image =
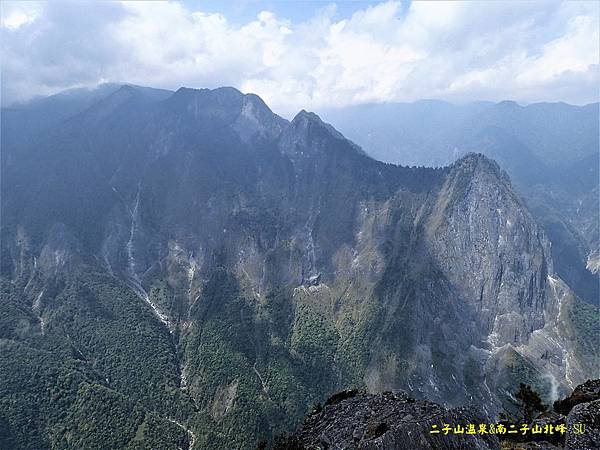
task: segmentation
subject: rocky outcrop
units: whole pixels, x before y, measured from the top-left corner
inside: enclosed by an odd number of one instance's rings
[[[420,450],[430,450],[468,448],[474,450],[500,450],[499,439],[495,435],[444,434],[442,428],[445,424],[467,428],[469,424],[487,423],[482,413],[474,409],[459,408],[447,409],[432,402],[415,400],[402,391],[379,394],[353,393],[332,398],[321,410],[307,417],[301,428],[296,434],[280,440],[273,448],[280,450],[288,449],[295,444],[301,448],[321,449]]]
[[[565,415],[569,414],[572,409],[578,404],[583,403],[591,402],[596,400],[600,400],[600,379],[590,380],[576,387],[574,391],[567,397],[561,400],[554,402],[553,408],[558,413]]]
[[[327,449],[379,449],[400,450],[459,449],[546,450],[597,450],[600,446],[600,399],[594,399],[599,380],[591,380],[576,388],[573,394],[557,404],[564,405],[567,400],[575,398],[579,400],[567,416],[552,411],[544,413],[527,426],[530,431],[535,425],[541,430],[539,434],[465,434],[457,434],[453,431],[458,424],[468,430],[468,424],[490,423],[490,419],[475,408],[458,408],[448,409],[432,402],[416,400],[402,391],[368,394],[354,390],[340,392],[329,398],[324,406],[317,405],[313,413],[308,415],[298,431],[290,435],[284,434],[276,439],[274,450]],[[547,432],[561,425],[566,427],[566,434],[558,431]],[[452,429],[446,436],[443,430],[443,424],[449,424]]]
[[[539,449],[552,450],[556,449],[575,450],[597,450],[600,446],[600,399],[598,389],[600,385],[600,380],[590,380],[576,387],[572,393],[564,399],[554,402],[554,411],[544,412],[529,425],[529,430],[536,426],[542,430],[552,429],[557,430],[557,426],[565,426],[566,433],[559,432],[521,435],[505,436],[502,445],[503,450],[528,450]]]
[[[600,448],[600,399],[595,401],[579,404],[572,409],[567,418],[567,424],[569,431],[566,438],[565,450],[596,450]],[[575,432],[576,427],[582,432]]]
[[[532,331],[542,328],[547,320],[546,316],[557,315],[557,300],[546,295],[547,275],[553,273],[549,242],[532,217],[512,189],[506,173],[495,163],[482,155],[470,154],[458,161],[452,169],[438,195],[436,206],[427,224],[427,230],[431,238],[430,248],[436,259],[449,278],[461,293],[468,308],[477,311],[478,326],[492,348],[497,348],[506,344],[517,345],[527,341]]]
[[[546,441],[540,442],[528,442],[524,443],[502,442],[502,450],[560,450],[564,447],[560,446],[556,446]]]

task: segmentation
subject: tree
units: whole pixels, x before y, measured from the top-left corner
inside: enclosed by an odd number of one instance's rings
[[[519,402],[518,405],[521,411],[522,416],[525,423],[530,423],[533,419],[536,412],[542,413],[547,410],[547,406],[543,404],[539,394],[528,385],[521,383],[519,389],[515,396]]]

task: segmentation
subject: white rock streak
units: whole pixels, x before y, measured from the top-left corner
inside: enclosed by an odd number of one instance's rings
[[[135,257],[135,240],[138,229],[140,194],[140,183],[138,186],[135,201],[133,208],[128,208],[131,216],[130,235],[126,247],[128,263],[127,272],[128,270],[128,281],[130,286],[138,296],[148,304],[159,319],[171,332],[169,324],[168,317],[160,311],[156,304],[153,303],[142,284],[136,269],[137,264]]]
[[[168,419],[171,423],[175,424],[181,428],[186,431],[190,438],[190,442],[188,448],[188,450],[192,450],[194,447],[197,438],[195,433],[190,429],[186,427],[179,422],[173,419],[169,418]]]

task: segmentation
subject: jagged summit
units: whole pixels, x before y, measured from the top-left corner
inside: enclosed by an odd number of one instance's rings
[[[202,121],[205,125],[207,121],[216,120],[233,127],[243,141],[247,142],[260,136],[269,136],[273,138],[279,135],[288,122],[286,120],[273,113],[263,100],[255,94],[244,94],[234,87],[224,87],[213,89],[194,89],[182,87],[175,92],[165,103],[166,107],[175,114],[184,114],[193,118],[195,122]]]
[[[173,95],[175,97],[190,97],[203,96],[207,97],[236,98],[241,98],[245,95],[235,87],[225,86],[212,89],[210,88],[197,88],[181,87],[177,89]]]
[[[501,180],[505,182],[510,183],[509,175],[499,166],[497,162],[482,153],[470,152],[463,156],[449,167],[454,171],[459,171],[465,173],[474,174],[480,171],[496,176]]]
[[[221,87],[212,89],[206,88],[196,88],[180,87],[173,95],[170,100],[173,101],[187,101],[191,102],[195,101],[202,105],[208,106],[217,104],[225,108],[230,107],[239,108],[245,102],[250,103],[258,109],[264,110],[273,113],[262,99],[258,95],[250,93],[245,94],[233,87]]]
[[[338,139],[346,140],[346,138],[330,124],[323,121],[316,113],[307,111],[303,109],[292,119],[292,126],[305,128],[311,125],[324,128],[333,136]]]
[[[293,149],[303,148],[307,148],[299,151],[303,153],[309,148],[309,154],[318,149],[328,151],[335,147],[341,146],[352,153],[356,153],[365,156],[364,151],[354,143],[346,138],[330,124],[323,121],[317,114],[302,109],[293,119],[281,138],[280,147],[284,153],[291,154],[298,153]]]
[[[353,390],[336,393],[306,417],[299,429],[293,435],[282,435],[277,439],[273,450],[287,450],[299,448],[342,448],[350,450],[431,450],[446,449],[499,450],[503,449],[586,450],[596,449],[600,438],[600,424],[598,420],[598,410],[600,406],[600,380],[589,380],[585,384],[577,386],[571,396],[554,404],[554,412],[546,411],[527,425],[528,430],[535,426],[542,428],[552,425],[569,424],[565,434],[501,433],[480,433],[478,423],[494,423],[494,419],[487,416],[477,407],[447,409],[434,403],[412,398],[402,391],[369,394]],[[475,433],[444,433],[443,424],[459,424],[467,430],[470,424],[475,425]],[[578,433],[573,423],[584,424],[585,433]]]
[[[481,165],[488,168],[499,168],[498,164],[490,158],[483,153],[473,152],[469,152],[457,160],[453,165],[458,166],[472,166]]]
[[[323,407],[306,417],[299,430],[285,440],[276,441],[274,450],[287,450],[291,448],[342,448],[352,450],[431,450],[442,449],[500,450],[498,437],[493,435],[445,435],[441,432],[432,434],[431,430],[441,430],[445,423],[451,424],[484,423],[489,422],[489,418],[475,408],[463,408],[449,409],[434,403],[413,398],[401,391],[374,394],[352,391],[344,391],[332,396]]]
[[[223,118],[227,117],[232,118],[241,111],[244,95],[235,88],[227,87],[215,89],[194,89],[182,87],[175,92],[172,97],[167,100],[167,104],[171,107],[173,111],[182,113],[186,112],[198,117],[202,116],[207,117],[213,116]]]
[[[298,112],[292,121],[293,122],[304,120],[320,122],[322,122],[319,116],[313,112],[309,112],[303,109],[302,110]]]

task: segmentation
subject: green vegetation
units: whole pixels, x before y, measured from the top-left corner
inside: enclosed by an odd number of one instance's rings
[[[0,376],[3,381],[0,387],[0,420],[7,432],[0,437],[0,448],[56,448],[60,449],[151,448],[176,449],[189,440],[186,432],[179,427],[156,415],[151,413],[140,404],[108,387],[98,374],[81,361],[70,359],[58,359],[54,353],[33,349],[9,340],[0,340]],[[139,430],[145,421],[153,421],[151,434],[140,434]]]
[[[514,396],[519,401],[518,405],[520,409],[520,417],[524,423],[529,423],[536,417],[537,413],[541,413],[547,410],[547,405],[543,404],[539,394],[531,388],[533,387],[520,382],[519,389]]]
[[[293,297],[293,289],[285,288],[267,293],[265,302],[258,302],[240,286],[235,276],[222,267],[214,271],[191,312],[191,323],[180,335],[172,335],[156,318],[148,306],[120,281],[84,266],[79,270],[70,272],[51,284],[45,281],[46,290],[25,295],[22,287],[3,279],[0,285],[3,300],[0,304],[0,331],[0,375],[3,379],[0,406],[1,448],[13,448],[16,441],[24,448],[102,448],[153,449],[188,448],[191,439],[184,426],[196,434],[195,448],[243,448],[249,442],[272,441],[273,437],[296,427],[314,404],[321,402],[338,389],[336,368],[360,354],[355,361],[355,384],[362,386],[360,372],[368,354],[359,337],[368,331],[366,317],[360,315],[355,327],[357,300],[350,297],[338,325],[307,301]],[[153,299],[165,306],[172,297],[171,287],[162,279],[156,279],[149,290]],[[180,384],[181,365],[185,375],[185,387]],[[343,369],[345,379],[351,380],[348,370]],[[39,297],[36,308],[29,305]]]
[[[568,318],[572,327],[572,331],[576,344],[576,349],[580,356],[582,361],[586,361],[594,367],[596,374],[600,367],[600,309],[594,306],[575,298],[569,306],[568,313]]]
[[[291,349],[297,352],[308,367],[308,370],[314,371],[317,376],[323,376],[326,368],[330,367],[334,360],[335,353],[338,337],[336,330],[327,320],[315,312],[310,306],[303,304],[299,304],[296,309],[296,313],[291,338]],[[317,385],[322,385],[323,380],[315,380]]]
[[[534,391],[539,394],[541,401],[549,402],[551,398],[552,385],[550,380],[536,368],[524,357],[514,349],[509,349],[502,357],[501,364],[497,369],[496,377],[497,381],[496,386],[505,412],[510,416],[522,416],[522,401],[513,395],[515,387],[521,385],[528,386]]]
[[[27,306],[28,299],[17,286],[5,280],[1,283],[0,317],[8,322],[1,327],[0,357],[0,424],[6,431],[0,441],[0,448],[71,449],[138,448],[175,449],[185,445],[189,438],[185,430],[171,422],[171,418],[181,421],[192,414],[191,404],[180,391],[176,356],[167,330],[155,319],[143,302],[121,283],[110,277],[87,270],[73,272],[51,284],[39,295],[40,303],[35,309]]]

